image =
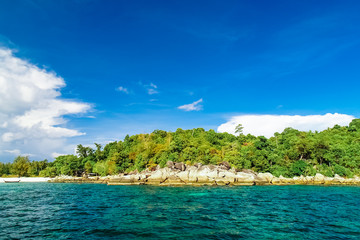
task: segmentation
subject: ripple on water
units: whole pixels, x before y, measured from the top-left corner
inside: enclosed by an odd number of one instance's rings
[[[0,239],[157,239],[179,238],[184,239],[330,239],[360,239],[360,208],[358,201],[360,194],[360,187],[283,186],[200,187],[111,186],[90,184],[66,184],[31,183],[27,184],[0,184]]]

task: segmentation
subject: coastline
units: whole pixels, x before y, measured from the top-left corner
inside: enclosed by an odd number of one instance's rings
[[[115,175],[100,177],[78,177],[62,175],[54,178],[44,177],[0,177],[0,183],[7,181],[15,182],[20,180],[20,183],[40,183],[44,182],[55,183],[89,183],[113,185],[143,185],[166,186],[180,186],[184,185],[197,186],[226,186],[224,185],[237,186],[268,185],[360,185],[360,179],[357,175],[353,178],[346,178],[336,175],[333,177],[327,177],[319,173],[314,176],[296,176],[292,178],[288,178],[281,176],[277,177],[268,172],[264,173],[257,173],[249,169],[245,169],[238,171],[226,164],[216,165],[204,165],[198,164],[191,166],[181,163],[168,163],[168,166],[163,168],[158,167],[152,171],[148,169],[140,172],[136,171]]]
[[[333,177],[327,177],[319,173],[314,176],[299,176],[291,178],[286,178],[282,176],[276,177],[269,173],[258,173],[245,169],[241,171],[237,171],[226,164],[218,166],[212,165],[205,165],[197,164],[193,166],[186,165],[182,163],[170,163],[167,167],[163,168],[157,167],[154,171],[146,170],[139,172],[135,171],[128,174],[121,174],[112,176],[100,177],[82,177],[60,176],[54,178],[49,181],[55,183],[97,183],[111,185],[144,185],[167,186],[180,186],[184,185],[197,186],[217,186],[222,185],[241,186],[264,185],[360,185],[360,178],[356,176],[353,178],[346,178],[336,175]]]
[[[0,183],[5,183],[5,181],[16,181],[20,180],[21,183],[25,182],[27,183],[44,182],[48,182],[53,178],[43,177],[11,177],[7,178],[5,177],[1,177],[0,179]]]

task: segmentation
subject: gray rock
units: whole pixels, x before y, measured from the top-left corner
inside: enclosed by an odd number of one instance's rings
[[[325,176],[319,173],[315,173],[317,174],[314,176],[314,184],[324,184],[325,182]]]
[[[257,173],[250,169],[242,169],[241,172],[254,175],[257,175]]]
[[[134,175],[139,173],[137,169],[135,169],[135,170],[128,173],[130,175]]]
[[[239,185],[253,185],[255,182],[255,175],[250,173],[249,173],[240,172],[235,175],[236,179],[236,184]]]
[[[167,161],[166,166],[169,168],[173,168],[175,164],[174,163],[173,161]]]
[[[200,163],[196,163],[193,165],[197,168],[199,168],[203,165]]]
[[[231,169],[231,167],[229,163],[225,161],[223,161],[223,162],[218,165],[222,168],[222,169],[227,170]]]
[[[186,170],[186,165],[184,163],[180,162],[181,163],[176,163],[174,164],[174,168],[179,170],[184,171]]]
[[[271,182],[274,177],[271,173],[258,173],[258,174],[255,178],[255,184],[258,185],[262,185],[271,184]]]

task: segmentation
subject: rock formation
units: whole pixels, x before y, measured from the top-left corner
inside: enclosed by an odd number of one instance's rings
[[[63,176],[56,177],[52,182],[73,182],[82,183],[86,182],[97,183],[102,183],[110,185],[158,185],[162,186],[193,185],[197,186],[206,185],[292,185],[296,184],[303,185],[353,185],[360,184],[360,177],[348,178],[344,178],[338,175],[331,177],[327,177],[319,173],[314,176],[299,176],[291,178],[286,178],[282,176],[276,177],[269,173],[257,173],[251,170],[245,169],[240,171],[230,167],[226,161],[218,165],[208,165],[196,164],[192,166],[181,163],[176,163],[168,161],[165,168],[155,168],[154,171],[146,170],[140,172],[136,171],[126,174],[120,174],[115,176],[99,177],[87,177],[87,178]]]

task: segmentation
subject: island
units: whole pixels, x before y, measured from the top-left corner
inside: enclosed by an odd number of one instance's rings
[[[76,154],[58,156],[53,160],[31,161],[28,156],[19,156],[11,163],[0,163],[0,177],[41,177],[52,178],[52,182],[94,182],[112,184],[193,185],[262,185],[271,184],[275,185],[292,184],[359,184],[360,168],[360,119],[355,119],[347,126],[336,125],[321,132],[301,131],[291,128],[286,128],[282,133],[275,133],[273,137],[254,136],[250,134],[243,134],[241,125],[236,126],[236,135],[225,133],[218,133],[213,130],[206,130],[199,128],[186,130],[178,129],[174,132],[160,130],[156,130],[149,134],[128,135],[121,141],[110,142],[104,146],[95,142],[95,150],[89,146],[77,145]]]

